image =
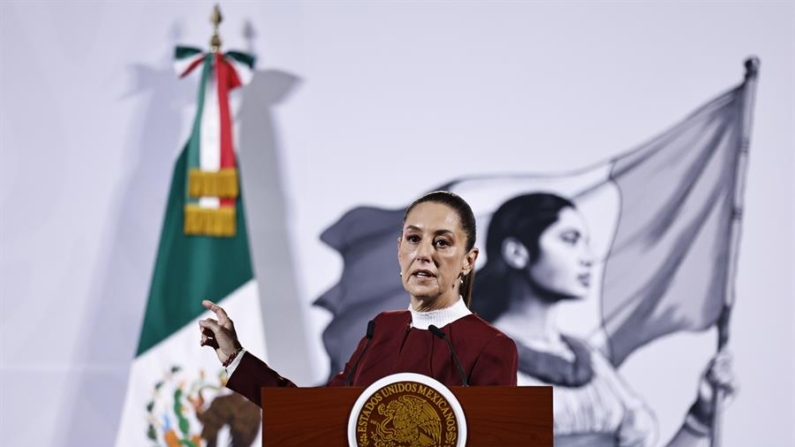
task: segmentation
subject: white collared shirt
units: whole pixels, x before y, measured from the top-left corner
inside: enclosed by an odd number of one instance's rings
[[[411,327],[423,330],[428,330],[429,326],[434,325],[441,328],[451,323],[472,313],[464,302],[463,298],[459,297],[455,304],[449,307],[441,309],[421,312],[413,310],[410,304],[408,309],[411,313]]]

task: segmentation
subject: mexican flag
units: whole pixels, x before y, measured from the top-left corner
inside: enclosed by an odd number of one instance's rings
[[[200,73],[197,111],[190,138],[176,162],[144,319],[136,355],[132,365],[116,446],[176,446],[260,445],[260,411],[254,404],[224,388],[225,373],[213,350],[200,347],[199,320],[211,316],[201,305],[203,298],[218,302],[235,319],[246,348],[262,356],[266,355],[257,284],[254,279],[242,195],[233,142],[233,122],[229,100],[230,91],[248,82],[252,75],[253,57],[242,53],[204,53],[195,48],[177,47],[175,67],[182,78],[193,72]]]

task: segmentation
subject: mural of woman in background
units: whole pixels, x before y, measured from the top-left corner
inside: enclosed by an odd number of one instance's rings
[[[561,302],[584,299],[589,294],[594,257],[589,245],[589,232],[584,219],[572,202],[555,194],[535,193],[509,199],[495,212],[489,225],[486,246],[487,263],[479,272],[471,308],[516,341],[520,358],[518,385],[553,385],[555,447],[590,446],[649,447],[657,445],[657,424],[653,413],[643,400],[629,388],[615,368],[602,353],[583,340],[560,333],[556,323],[556,313]],[[700,381],[698,395],[683,424],[667,446],[708,446],[714,385],[725,388],[730,394],[734,389],[730,359],[727,353],[719,353],[708,365]]]

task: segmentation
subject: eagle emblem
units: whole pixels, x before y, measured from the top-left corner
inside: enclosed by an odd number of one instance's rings
[[[377,426],[373,438],[376,445],[408,447],[423,447],[440,445],[442,426],[441,419],[432,406],[425,400],[416,396],[408,395],[403,395],[385,405],[378,406],[379,414],[386,417]]]
[[[220,370],[215,378],[208,379],[204,371],[189,371],[175,364],[166,372],[163,378],[154,385],[151,399],[146,405],[147,419],[147,436],[152,446],[163,447],[215,447],[219,446],[246,447],[253,446],[260,430],[260,412],[258,407],[239,395],[226,392],[223,388],[227,379],[224,371]]]

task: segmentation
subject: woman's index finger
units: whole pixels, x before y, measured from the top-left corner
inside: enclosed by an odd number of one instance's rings
[[[207,309],[215,313],[218,318],[220,324],[224,324],[228,320],[228,316],[223,308],[222,308],[213,302],[208,300],[203,300],[202,305]]]

